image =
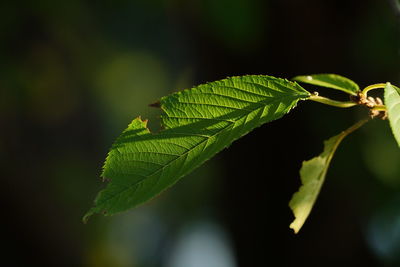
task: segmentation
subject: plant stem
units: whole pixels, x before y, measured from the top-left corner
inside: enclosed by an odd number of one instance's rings
[[[333,100],[328,98],[316,95],[311,95],[309,98],[310,100],[328,105],[343,108],[347,108],[352,107],[357,105],[357,103],[349,101],[345,101],[347,102]]]
[[[367,96],[367,92],[369,92],[371,90],[376,89],[385,88],[386,84],[384,83],[377,83],[379,84],[374,84],[366,87],[366,88],[363,89],[362,94],[365,94],[363,95]]]
[[[349,128],[344,131],[343,132],[344,136],[346,136],[353,132],[362,126],[369,121],[371,120],[369,119],[364,119],[360,121],[359,121],[355,124],[353,125]]]
[[[387,110],[385,105],[377,105],[373,107],[372,110],[385,111]]]

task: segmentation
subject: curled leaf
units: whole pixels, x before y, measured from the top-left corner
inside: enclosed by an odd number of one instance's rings
[[[319,156],[315,157],[308,161],[304,161],[300,170],[300,174],[302,185],[298,192],[294,193],[289,203],[289,205],[293,212],[295,219],[290,225],[289,227],[293,229],[295,233],[298,233],[309,215],[313,207],[325,180],[326,174],[333,156],[339,145],[346,136],[360,127],[368,120],[363,120],[337,135],[332,137],[324,142],[324,150]]]

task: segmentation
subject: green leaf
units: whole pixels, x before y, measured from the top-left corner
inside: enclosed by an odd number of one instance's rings
[[[314,74],[316,75],[298,76],[294,77],[293,80],[300,82],[330,88],[340,90],[351,95],[356,95],[359,90],[359,86],[353,81],[349,79],[339,75],[333,74]]]
[[[388,119],[393,133],[396,140],[400,147],[400,90],[398,87],[394,86],[389,83],[387,83],[384,90],[385,90],[384,96],[386,108],[387,108]]]
[[[315,157],[308,161],[304,161],[300,170],[300,174],[302,185],[297,193],[295,193],[289,203],[290,207],[294,213],[295,219],[290,225],[296,234],[300,230],[311,211],[317,198],[325,179],[328,168],[332,158],[337,148],[341,142],[346,136],[360,127],[368,121],[364,119],[341,133],[331,138],[324,142],[324,150],[319,156]]]
[[[110,182],[104,190],[99,193],[95,201],[95,206],[85,215],[84,220],[94,213],[102,212],[109,215],[129,209],[154,197],[233,142],[253,129],[263,124],[281,117],[295,107],[299,100],[308,98],[310,94],[301,87],[297,83],[268,76],[248,75],[250,76],[234,77],[202,85],[161,98],[161,107],[164,112],[161,117],[163,130],[155,134],[151,133],[146,127],[146,122],[139,118],[135,119],[116,141],[106,159],[102,176]]]

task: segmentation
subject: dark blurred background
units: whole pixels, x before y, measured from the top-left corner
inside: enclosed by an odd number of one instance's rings
[[[302,103],[283,119],[261,127],[241,139],[154,200],[134,210],[112,217],[95,216],[85,225],[80,220],[91,205],[96,194],[103,186],[99,177],[106,154],[112,143],[133,118],[139,115],[150,120],[150,128],[157,130],[160,111],[147,106],[166,94],[198,84],[236,75],[265,74],[288,78],[296,75],[318,73],[337,73],[353,79],[362,86],[387,81],[400,85],[400,22],[397,11],[388,1],[306,0],[219,0],[15,1],[0,2],[0,153],[2,178],[0,199],[2,207],[0,261],[1,266],[198,267],[279,266],[400,266],[400,151],[391,135],[387,122],[374,120],[345,140],[334,158],[318,201],[302,230],[296,236],[288,226],[293,218],[287,203],[300,184],[298,171],[303,161],[322,152],[322,142],[368,114],[364,109],[339,110],[316,103]],[[318,89],[321,94],[343,100],[347,96],[325,89]],[[313,92],[317,88],[304,86]]]

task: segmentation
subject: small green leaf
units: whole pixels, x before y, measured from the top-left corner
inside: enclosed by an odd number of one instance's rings
[[[250,76],[234,77],[202,85],[161,98],[161,107],[164,113],[161,117],[164,130],[154,134],[147,129],[146,122],[138,118],[134,120],[116,141],[108,155],[103,170],[102,177],[110,181],[106,188],[99,193],[95,201],[95,205],[84,217],[85,222],[91,214],[103,212],[108,216],[134,207],[154,197],[223,149],[228,146],[234,141],[260,125],[280,118],[291,110],[299,100],[308,98],[310,94],[301,87],[297,83],[268,76],[248,75]]]
[[[351,95],[356,95],[359,90],[359,86],[353,81],[349,79],[339,75],[333,74],[316,74],[312,75],[302,76],[297,76],[292,79],[299,82],[330,88],[340,90]]]
[[[354,125],[341,133],[331,138],[324,142],[324,150],[319,156],[315,157],[308,161],[304,161],[300,170],[300,174],[302,185],[298,192],[294,193],[289,205],[293,212],[296,219],[290,224],[290,226],[296,234],[300,230],[310,213],[324,182],[329,165],[334,154],[341,141],[349,134],[357,129],[367,122],[367,120],[363,120]]]
[[[398,87],[394,86],[389,83],[387,83],[384,90],[385,90],[384,96],[386,108],[387,108],[388,118],[392,131],[396,140],[400,147],[400,90]]]

